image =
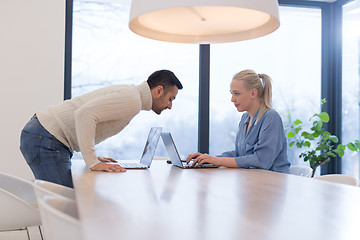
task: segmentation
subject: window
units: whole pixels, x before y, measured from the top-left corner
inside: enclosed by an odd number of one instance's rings
[[[273,79],[273,106],[283,118],[284,125],[288,124],[288,119],[284,116],[290,112],[293,119],[300,118],[306,120],[319,111],[320,107],[321,67],[321,9],[280,7],[280,28],[273,33],[260,38],[242,42],[212,45],[211,50],[210,76],[211,80],[210,86],[211,90],[210,111],[210,154],[218,154],[230,150],[234,150],[234,143],[238,125],[242,114],[237,112],[230,100],[229,86],[233,76],[238,72],[245,69],[251,69],[258,73],[266,73]],[[298,158],[300,152],[293,147],[288,149],[288,156],[292,164],[303,164],[303,160]]]
[[[360,1],[358,0],[348,4],[343,7],[343,50],[342,93],[342,134],[343,138],[341,142],[346,143],[360,138],[360,126],[359,115],[360,111],[359,106],[360,101],[359,96],[359,90],[360,82],[359,73],[360,69],[359,65],[360,43]],[[359,177],[359,153],[347,151],[342,159],[342,170],[344,174],[351,175]]]
[[[197,151],[198,99],[199,45],[161,42],[141,37],[131,32],[128,27],[128,18],[130,7],[130,0],[124,0],[113,2],[87,2],[74,0],[73,28],[72,95],[74,97],[95,89],[115,84],[138,84],[145,80],[154,71],[160,69],[168,69],[173,71],[184,85],[184,89],[180,91],[171,111],[165,111],[159,116],[151,112],[142,112],[120,133],[96,146],[98,155],[112,157],[117,159],[134,158],[142,151],[150,126],[163,126],[165,131],[172,132],[180,153],[186,154]],[[217,154],[233,148],[236,131],[241,114],[237,112],[230,101],[229,85],[233,75],[241,70],[249,68],[261,73],[267,73],[273,80],[273,105],[283,118],[284,126],[287,122],[286,114],[290,111],[293,118],[307,119],[320,109],[321,51],[321,9],[280,7],[281,28],[271,34],[260,38],[242,42],[211,45],[210,84],[210,154]],[[298,159],[299,151],[291,147],[289,157],[293,164],[301,164],[302,160]],[[166,156],[164,145],[160,143],[156,156]]]
[[[74,97],[98,88],[116,84],[138,84],[147,80],[148,76],[156,70],[167,69],[173,71],[183,84],[184,89],[180,90],[171,111],[166,110],[159,116],[152,112],[143,111],[135,117],[127,127],[119,134],[96,146],[98,155],[118,159],[123,159],[139,157],[144,145],[149,131],[152,126],[162,126],[164,131],[171,131],[181,153],[197,152],[198,73],[199,45],[167,43],[144,38],[131,32],[128,27],[131,0],[126,0],[105,2],[101,1],[79,1],[75,0],[73,8],[73,27],[72,96]],[[157,155],[166,155],[164,146],[160,141]],[[74,156],[82,158],[79,154]]]

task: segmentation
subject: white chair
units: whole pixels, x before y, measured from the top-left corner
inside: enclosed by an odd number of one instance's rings
[[[303,165],[293,165],[295,166],[290,166],[290,174],[306,177],[310,178],[312,174],[313,170],[311,167]]]
[[[33,179],[34,187],[37,198],[41,198],[44,195],[53,195],[58,196],[58,195],[71,199],[75,201],[75,194],[74,189],[58,184],[42,180],[35,179],[34,181]]]
[[[75,198],[75,194],[74,189],[58,184],[42,180],[35,179],[34,181],[33,179],[33,185],[35,192],[37,200],[38,201],[44,197],[45,196],[53,196],[59,198],[65,198],[69,199],[73,201],[75,206],[73,211],[76,211],[76,215],[77,213],[77,208]]]
[[[49,195],[43,195],[38,201],[41,217],[43,223],[43,227],[44,235],[46,240],[81,240],[82,238],[80,222],[78,218],[75,201],[64,197],[57,197]]]
[[[313,178],[315,179],[322,180],[336,183],[340,183],[355,186],[359,186],[359,179],[355,177],[341,174],[326,174],[328,175],[323,175],[316,177]]]
[[[28,239],[30,239],[28,228],[29,227],[39,226],[40,233],[42,239],[42,233],[40,228],[41,220],[33,187],[31,182],[25,180],[11,175],[0,172],[0,231],[26,230],[27,232]]]

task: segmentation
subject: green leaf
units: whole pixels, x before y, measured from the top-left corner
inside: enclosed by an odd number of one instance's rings
[[[329,136],[327,137],[331,136],[331,133],[327,131],[326,131],[322,134]]]
[[[316,129],[318,130],[322,129],[323,126],[323,122],[322,121],[318,121],[316,125]]]
[[[337,149],[333,150],[333,151],[338,154],[339,157],[343,157],[344,153],[344,150],[340,149]]]
[[[313,127],[310,129],[313,131],[317,130],[317,126],[319,121],[314,121],[313,123]]]
[[[322,138],[321,139],[326,141],[327,140],[330,138],[331,134],[330,133],[326,131],[326,133],[325,131],[322,135]]]
[[[329,141],[330,139],[333,143],[337,143],[338,142],[338,138],[334,135],[330,135],[329,137]]]
[[[326,123],[329,122],[329,117],[328,113],[324,112],[322,112],[318,115],[322,121]]]
[[[320,131],[316,131],[311,135],[315,136],[313,137],[316,138],[320,136],[322,132]]]
[[[311,146],[311,143],[309,141],[305,141],[304,146],[309,147]]]
[[[287,135],[288,138],[294,138],[295,137],[295,133],[291,132],[290,131]]]
[[[301,122],[298,118],[295,122],[294,120],[294,124],[297,125],[302,124],[302,120]]]
[[[303,132],[302,132],[301,136],[307,139],[308,139],[310,135],[311,134],[305,131]]]
[[[321,104],[322,106],[325,102],[326,104],[326,98],[322,98],[324,99],[321,99]]]
[[[342,149],[340,150],[345,151],[346,148],[347,147],[341,144],[338,144],[337,149]]]
[[[302,128],[300,125],[299,127],[295,128],[295,132],[297,135]]]
[[[289,147],[291,147],[296,143],[294,142],[290,142],[289,145]]]
[[[308,136],[307,134],[307,139],[311,140],[315,140],[315,136],[314,138],[313,134],[309,134]]]
[[[355,145],[356,144],[350,143],[347,144],[348,149],[350,149],[352,151],[357,151],[357,149]]]
[[[302,142],[296,142],[296,146],[299,148],[303,147],[302,146]]]

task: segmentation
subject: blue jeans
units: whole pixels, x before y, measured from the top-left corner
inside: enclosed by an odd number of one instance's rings
[[[25,126],[21,132],[20,145],[20,149],[27,163],[30,167],[36,179],[45,180],[73,188],[71,172],[71,161],[72,153],[67,146],[62,143],[52,135],[42,126],[37,118],[33,117]]]

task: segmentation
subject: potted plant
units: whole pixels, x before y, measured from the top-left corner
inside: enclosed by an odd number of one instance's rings
[[[330,160],[330,157],[343,156],[346,149],[347,148],[352,151],[358,152],[360,149],[360,141],[356,140],[348,143],[346,145],[338,144],[338,138],[334,135],[324,129],[324,123],[329,122],[329,115],[325,112],[322,112],[314,114],[309,120],[312,126],[309,131],[303,130],[303,122],[298,119],[292,121],[290,114],[288,114],[289,124],[284,128],[287,133],[287,137],[292,140],[289,143],[289,147],[297,146],[297,148],[304,149],[299,156],[301,158],[306,162],[308,161],[313,170],[312,177],[313,177],[317,168]],[[323,98],[321,101],[321,106],[327,101]]]

